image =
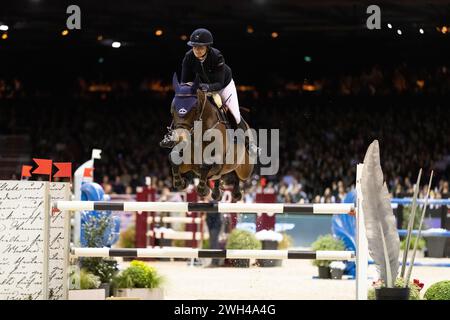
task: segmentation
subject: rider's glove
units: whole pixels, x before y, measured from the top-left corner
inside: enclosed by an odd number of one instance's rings
[[[202,91],[207,92],[209,91],[209,84],[205,83],[201,83],[200,82],[199,87]]]

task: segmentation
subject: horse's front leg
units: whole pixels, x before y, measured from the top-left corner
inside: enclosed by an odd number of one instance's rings
[[[181,176],[180,169],[180,165],[173,162],[171,156],[169,156],[170,161],[173,180],[173,187],[177,189],[178,190],[184,190],[186,187],[186,180]]]
[[[213,166],[213,165],[206,164],[202,164],[199,169],[200,173],[199,183],[197,187],[197,191],[198,193],[201,197],[205,197],[209,194],[210,190],[210,189],[207,182],[207,178],[210,171]]]
[[[214,181],[214,187],[211,195],[214,200],[219,201],[222,199],[222,195],[223,193],[221,189],[220,188],[220,184],[221,180],[220,178]]]
[[[233,183],[232,196],[233,200],[238,201],[242,199],[242,193],[240,187],[240,180],[236,173],[234,171],[233,174]]]

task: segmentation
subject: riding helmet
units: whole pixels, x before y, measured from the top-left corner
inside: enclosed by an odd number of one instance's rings
[[[206,29],[202,28],[198,29],[194,30],[190,37],[190,42],[189,40],[187,44],[190,46],[208,46],[212,44],[213,42],[213,37],[210,31]]]

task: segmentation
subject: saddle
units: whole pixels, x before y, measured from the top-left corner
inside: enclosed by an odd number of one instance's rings
[[[209,92],[211,93],[207,93],[208,100],[217,108],[219,118],[221,122],[225,124],[226,128],[233,129],[237,129],[237,125],[235,120],[229,109],[226,105],[224,105],[222,100],[220,96],[217,92]]]

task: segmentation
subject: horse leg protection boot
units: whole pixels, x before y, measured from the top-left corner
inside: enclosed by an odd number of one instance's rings
[[[251,156],[256,157],[259,153],[259,149],[255,143],[256,139],[256,137],[253,137],[252,142],[249,138],[245,138],[245,146],[247,151]],[[244,132],[245,133],[247,129],[247,125],[241,115],[241,120],[238,124],[238,129],[242,129]]]

